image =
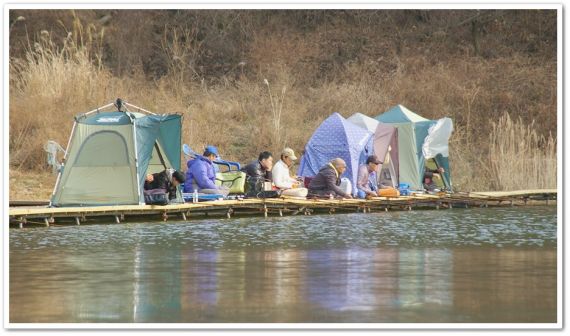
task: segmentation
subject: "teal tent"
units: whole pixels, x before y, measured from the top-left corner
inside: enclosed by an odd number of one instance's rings
[[[442,177],[445,188],[451,191],[452,187],[448,155],[448,140],[453,128],[450,118],[444,118],[437,120],[429,120],[413,112],[401,105],[397,105],[386,112],[376,117],[376,119],[383,123],[391,124],[398,129],[398,140],[400,183],[405,183],[409,184],[411,189],[418,190],[423,189],[423,174],[426,164],[444,168],[445,172]]]
[[[181,145],[181,128],[182,116],[175,114],[166,114],[160,115],[149,112],[145,113],[124,111],[103,112],[99,110],[113,105],[113,103],[92,111],[75,117],[75,121],[70,138],[63,165],[59,173],[50,204],[52,206],[82,206],[144,204],[143,186],[146,174],[160,172],[167,168],[180,169]],[[183,202],[180,191],[176,201]],[[134,106],[127,103],[119,107]]]

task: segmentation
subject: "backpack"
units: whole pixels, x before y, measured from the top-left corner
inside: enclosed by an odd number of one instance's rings
[[[165,190],[167,189],[153,189],[149,190],[145,190],[143,191],[145,202],[148,205],[165,205],[169,204],[169,193]]]

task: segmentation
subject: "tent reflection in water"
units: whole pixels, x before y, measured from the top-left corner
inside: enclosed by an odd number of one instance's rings
[[[400,182],[409,184],[412,190],[423,190],[423,179],[424,169],[426,165],[430,168],[443,167],[445,171],[442,176],[444,186],[448,191],[452,191],[452,184],[449,163],[449,138],[453,130],[452,120],[449,118],[444,118],[437,120],[429,120],[413,112],[401,105],[397,105],[388,111],[374,118],[381,122],[395,126],[398,130],[399,176]]]
[[[144,204],[143,187],[146,174],[160,172],[167,168],[180,169],[181,145],[181,128],[182,116],[177,114],[166,114],[160,115],[140,109],[135,106],[117,101],[117,111],[105,112],[99,110],[113,106],[113,103],[75,117],[75,122],[69,141],[64,164],[59,174],[49,206],[61,207],[66,206],[86,206]],[[145,113],[138,112],[120,111],[127,105]],[[184,202],[179,191],[177,197],[173,202]]]

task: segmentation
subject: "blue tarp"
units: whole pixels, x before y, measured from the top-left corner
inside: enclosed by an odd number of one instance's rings
[[[352,184],[353,194],[356,194],[356,185],[358,169],[359,164],[364,163],[368,155],[373,154],[373,133],[366,130],[349,122],[339,114],[335,112],[319,126],[310,139],[305,147],[305,152],[301,159],[298,171],[298,176],[315,176],[321,167],[335,158],[342,158],[347,164],[347,171],[342,175],[350,180]]]

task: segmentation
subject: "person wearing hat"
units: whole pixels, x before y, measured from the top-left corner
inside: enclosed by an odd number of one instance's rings
[[[300,183],[296,177],[292,177],[290,173],[290,169],[293,165],[295,160],[297,160],[294,151],[290,148],[285,148],[281,154],[281,159],[272,167],[272,175],[273,183],[278,189],[282,190],[282,195],[286,196],[301,197],[306,197],[308,192],[308,188],[300,187]]]
[[[193,193],[196,189],[199,193],[212,194],[220,194],[224,196],[227,196],[229,192],[229,188],[222,186],[216,186],[215,181],[216,177],[213,162],[219,155],[216,147],[210,145],[205,148],[203,155],[197,155],[196,158],[192,159],[187,162],[186,182],[184,186],[184,193]]]
[[[376,196],[378,195],[377,172],[383,163],[378,159],[376,155],[371,155],[366,158],[366,163],[360,165],[358,170],[357,185],[357,194],[358,198],[363,198]]]
[[[357,187],[357,198],[363,198],[379,196],[392,196],[396,197],[399,196],[399,191],[393,187],[381,185],[378,184],[378,178],[377,174],[383,163],[376,155],[369,155],[365,164],[360,165],[358,170]]]

